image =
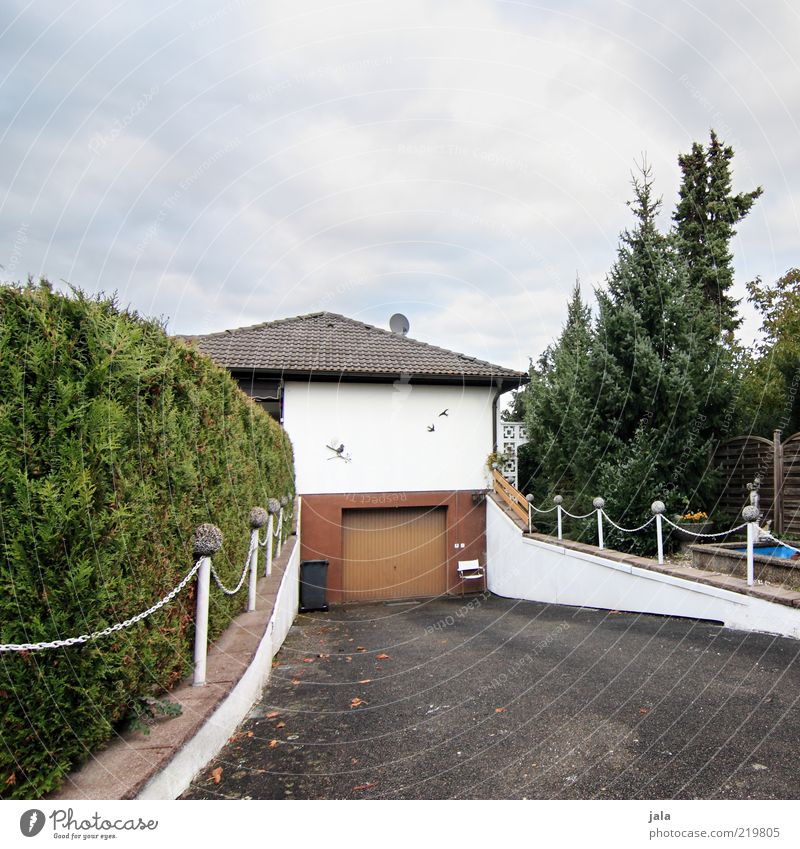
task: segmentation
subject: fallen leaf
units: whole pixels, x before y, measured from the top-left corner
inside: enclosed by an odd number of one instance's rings
[[[276,728],[280,729],[281,728],[285,727],[286,723],[282,721],[276,724]]]
[[[279,742],[277,739],[273,739],[268,743],[268,748],[272,749],[276,748],[279,744]]]
[[[318,658],[323,659],[329,659],[330,657],[330,655],[325,653],[319,653],[317,656]]]
[[[221,781],[222,771],[223,773],[223,767],[218,767],[213,769],[210,774],[210,778],[213,779],[214,783],[218,785]]]
[[[376,783],[365,783],[367,784],[357,785],[353,787],[353,791],[358,791],[358,792],[367,790],[376,786]]]
[[[350,707],[352,708],[357,707],[364,704],[368,704],[365,701],[358,697],[354,697],[351,701]]]
[[[358,763],[358,759],[356,758],[351,758],[351,764],[354,765],[357,763]]]
[[[365,652],[366,650],[366,648],[362,646],[357,646],[356,649],[357,652]]]
[[[345,660],[347,661],[345,662],[352,662],[352,656],[346,656]]]
[[[291,684],[295,686],[302,682],[299,680],[301,679],[295,678],[291,680]]]
[[[312,663],[314,660],[314,658],[308,657],[304,658],[303,657],[303,662],[306,663]]]
[[[15,772],[12,772],[5,781],[6,786],[12,786],[16,784],[16,777]]]
[[[494,709],[496,714],[507,712],[507,708],[503,707],[499,707]]]
[[[372,679],[367,678],[367,679],[360,680],[358,683],[361,684],[368,684],[372,682]]]
[[[385,653],[382,653],[376,656],[376,660],[381,660],[390,659],[389,655]]]
[[[639,709],[639,713],[643,715],[644,715],[650,712],[650,708],[644,707],[643,707]]]
[[[272,665],[273,668],[279,667],[281,662],[278,660],[273,660]]]
[[[279,716],[281,712],[277,711],[270,711],[266,716],[267,719],[273,719]]]
[[[250,731],[245,735],[249,738],[253,738],[254,736],[254,732]]]

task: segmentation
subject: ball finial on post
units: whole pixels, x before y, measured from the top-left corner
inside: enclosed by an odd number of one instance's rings
[[[592,502],[595,509],[600,510],[604,508],[605,502],[602,497],[595,497]]]
[[[743,508],[742,512],[742,516],[746,522],[754,522],[758,521],[760,514],[760,510],[753,505],[748,505]]]
[[[253,529],[259,529],[265,526],[268,520],[268,513],[264,508],[258,507],[253,507],[250,512],[248,517],[250,526]]]
[[[666,507],[663,501],[659,500],[655,500],[651,505],[651,511],[654,515],[658,515],[666,513]]]
[[[216,525],[209,523],[203,523],[196,528],[192,537],[192,550],[194,555],[198,557],[205,557],[213,555],[222,548],[223,540],[223,536],[221,531]]]

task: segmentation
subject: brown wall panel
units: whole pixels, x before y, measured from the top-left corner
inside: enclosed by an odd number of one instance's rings
[[[328,601],[334,604],[346,601],[343,566],[343,511],[406,509],[410,508],[443,509],[445,526],[444,556],[446,563],[443,591],[452,594],[481,591],[483,582],[471,581],[465,586],[459,579],[457,573],[457,561],[478,559],[482,565],[486,563],[486,503],[474,503],[472,491],[434,491],[422,492],[335,494],[304,495],[302,510],[301,559],[324,559],[329,561],[328,582]]]

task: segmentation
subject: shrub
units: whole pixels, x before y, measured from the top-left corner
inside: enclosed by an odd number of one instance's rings
[[[193,565],[190,537],[196,524],[211,521],[221,528],[226,543],[214,563],[224,582],[234,585],[246,560],[249,540],[248,511],[275,495],[294,495],[292,446],[281,427],[238,389],[228,373],[181,341],[168,337],[161,325],[118,308],[112,298],[57,294],[44,280],[38,285],[0,287],[0,644],[50,641],[100,630],[146,609],[172,589]],[[194,581],[171,603],[132,627],[85,644],[45,651],[0,654],[0,797],[37,798],[57,788],[66,774],[111,737],[119,723],[144,698],[161,695],[190,671],[194,616]],[[244,597],[212,593],[208,636],[216,638],[242,606]]]

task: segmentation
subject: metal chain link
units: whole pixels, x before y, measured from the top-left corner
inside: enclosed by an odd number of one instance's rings
[[[232,596],[236,594],[241,589],[248,571],[255,546],[251,544],[246,562],[237,585],[233,590],[228,589],[221,580],[214,567],[212,561],[211,570],[211,575],[218,587],[225,595]]]
[[[13,652],[32,651],[66,647],[87,642],[124,629],[142,620],[170,602],[189,582],[196,575],[202,558],[197,560],[190,571],[176,587],[161,600],[148,609],[125,621],[87,635],[48,642],[13,644],[0,645],[0,652]]]
[[[636,528],[625,528],[619,525],[610,518],[603,509],[602,514],[608,521],[611,525],[620,531],[626,533],[634,533],[642,530],[647,527],[653,522],[655,521],[655,514],[649,520],[642,525]]]
[[[715,533],[696,533],[689,530],[676,524],[667,517],[662,515],[663,520],[676,529],[698,538],[714,538],[723,537],[737,532],[747,527],[746,522],[736,527],[726,531]]]

